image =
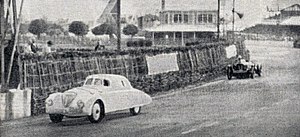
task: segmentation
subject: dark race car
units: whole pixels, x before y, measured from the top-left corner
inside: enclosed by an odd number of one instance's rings
[[[239,78],[249,78],[249,77],[253,79],[254,78],[254,74],[258,74],[256,75],[261,76],[262,65],[255,64],[252,62],[246,61],[242,59],[241,59],[237,62],[239,63],[235,63],[232,65],[228,65],[227,68],[227,77],[230,81],[231,80],[233,76]]]
[[[294,46],[294,48],[300,48],[300,38],[296,40],[295,40],[293,44]]]

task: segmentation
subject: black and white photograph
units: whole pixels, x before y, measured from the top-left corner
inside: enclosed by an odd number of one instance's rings
[[[300,0],[0,0],[0,137],[300,137]]]

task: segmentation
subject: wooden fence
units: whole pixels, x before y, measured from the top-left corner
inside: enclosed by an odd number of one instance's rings
[[[32,101],[32,114],[40,114],[45,112],[45,100],[51,93],[58,92],[62,92],[68,89],[82,85],[84,80],[88,75],[101,73],[106,74],[117,74],[125,76],[132,82],[135,87],[147,92],[153,92],[153,87],[158,85],[159,86],[164,85],[172,88],[171,86],[177,87],[178,81],[184,81],[182,77],[186,77],[188,78],[193,76],[198,80],[198,74],[211,72],[216,68],[222,69],[227,61],[225,47],[229,45],[229,43],[217,43],[192,47],[169,48],[152,50],[154,49],[150,49],[143,51],[129,51],[125,53],[104,54],[98,53],[93,54],[89,53],[81,53],[76,56],[72,55],[75,53],[59,53],[44,55],[20,55],[19,65],[21,73],[20,74],[20,82],[21,88],[30,88],[33,94]],[[148,70],[146,58],[146,54],[149,56],[162,53],[173,53],[177,53],[177,61],[179,68],[179,72],[150,76],[148,74]],[[167,88],[154,88],[158,92]],[[170,82],[173,78],[174,82]]]

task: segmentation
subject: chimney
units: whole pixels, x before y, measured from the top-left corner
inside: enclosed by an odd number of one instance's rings
[[[161,6],[162,10],[161,8],[162,11],[165,10],[165,0],[162,0],[162,4],[161,2],[162,6],[161,4],[162,8]]]

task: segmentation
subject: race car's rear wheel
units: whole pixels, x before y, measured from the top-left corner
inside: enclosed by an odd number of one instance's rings
[[[49,114],[50,119],[53,123],[57,123],[61,122],[64,116],[60,114]]]
[[[231,80],[232,79],[233,71],[231,67],[227,68],[227,76],[228,80]]]
[[[97,123],[101,121],[104,117],[104,115],[102,111],[103,111],[101,104],[98,102],[96,102],[92,107],[92,113],[89,117],[88,115],[88,118],[91,123]]]
[[[138,115],[141,111],[141,107],[133,107],[135,108],[130,108],[130,113],[133,115]]]

